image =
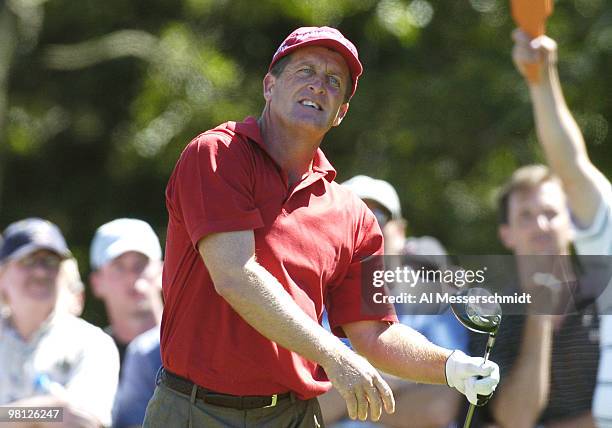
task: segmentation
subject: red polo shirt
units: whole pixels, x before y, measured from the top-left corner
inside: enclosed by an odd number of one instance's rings
[[[242,123],[229,122],[196,137],[184,150],[169,181],[166,191],[166,201],[169,217],[163,278],[164,309],[161,334],[162,365],[170,371],[209,389],[236,395],[265,395],[293,391],[302,399],[314,397],[329,389],[330,384],[319,366],[265,338],[244,321],[216,291],[208,272],[197,250],[197,243],[208,234],[241,230],[254,230],[257,261],[275,277],[304,312],[319,323],[325,305],[328,311],[330,324],[338,334],[342,334],[341,325],[359,320],[374,319],[397,322],[392,309],[384,315],[364,315],[361,309],[360,266],[363,259],[374,254],[382,254],[383,239],[375,218],[366,206],[351,192],[334,182],[335,171],[319,149],[315,155],[311,173],[294,186],[289,187],[287,176],[267,154],[255,118],[248,118]]]

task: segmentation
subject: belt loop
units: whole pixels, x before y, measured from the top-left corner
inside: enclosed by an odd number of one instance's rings
[[[162,382],[161,381],[163,375],[164,369],[161,365],[156,374],[155,382],[157,386],[158,385]]]
[[[189,419],[188,428],[192,428],[192,408],[195,404],[196,397],[198,386],[195,384],[193,384],[189,402]]]

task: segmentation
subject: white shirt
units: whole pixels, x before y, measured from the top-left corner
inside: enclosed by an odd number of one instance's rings
[[[0,405],[5,405],[14,401],[48,393],[60,394],[71,404],[92,414],[105,426],[111,426],[111,410],[118,382],[119,364],[118,352],[112,338],[96,327],[68,313],[52,313],[30,340],[26,342],[11,325],[9,318],[0,318]],[[42,378],[49,380],[47,384],[54,388],[45,389],[37,380]]]
[[[601,315],[600,330],[600,357],[597,381],[593,402],[593,413],[597,426],[601,428],[612,428],[612,294],[612,281],[598,299],[599,312],[606,315]],[[607,191],[602,193],[602,200],[592,223],[587,229],[576,229],[575,248],[579,254],[588,255],[612,255],[612,187],[608,187]]]

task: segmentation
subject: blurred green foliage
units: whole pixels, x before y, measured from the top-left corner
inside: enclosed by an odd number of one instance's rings
[[[195,135],[222,122],[259,114],[262,108],[261,82],[276,46],[295,27],[305,25],[335,25],[358,46],[365,71],[345,122],[330,133],[322,147],[339,172],[339,182],[361,172],[388,180],[397,187],[411,234],[429,234],[440,238],[453,253],[503,252],[496,236],[494,192],[517,166],[542,160],[535,137],[527,89],[513,67],[510,54],[512,25],[507,0],[333,0],[262,0],[255,2],[244,0],[80,0],[7,0],[0,3],[0,226],[27,216],[42,216],[60,225],[86,273],[88,245],[97,226],[117,216],[145,218],[164,238],[166,221],[164,194],[165,183],[183,147]],[[548,33],[559,42],[560,71],[567,99],[583,130],[592,159],[609,178],[612,174],[610,123],[612,112],[612,3],[604,0],[560,0],[548,25]],[[94,303],[87,317],[99,321],[103,316]]]

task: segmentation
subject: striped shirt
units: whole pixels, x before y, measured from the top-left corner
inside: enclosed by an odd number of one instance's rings
[[[595,305],[591,304],[576,315],[567,315],[559,329],[554,332],[551,356],[549,400],[537,423],[543,424],[554,420],[574,417],[591,410],[593,393],[595,387],[599,356],[598,331],[598,318]],[[499,365],[502,382],[510,373],[521,346],[526,317],[521,315],[508,315],[503,318],[494,347],[490,358]],[[480,355],[484,352],[487,336],[483,334],[473,334],[470,341],[470,355]],[[478,419],[484,422],[494,422],[488,405],[476,412]]]

